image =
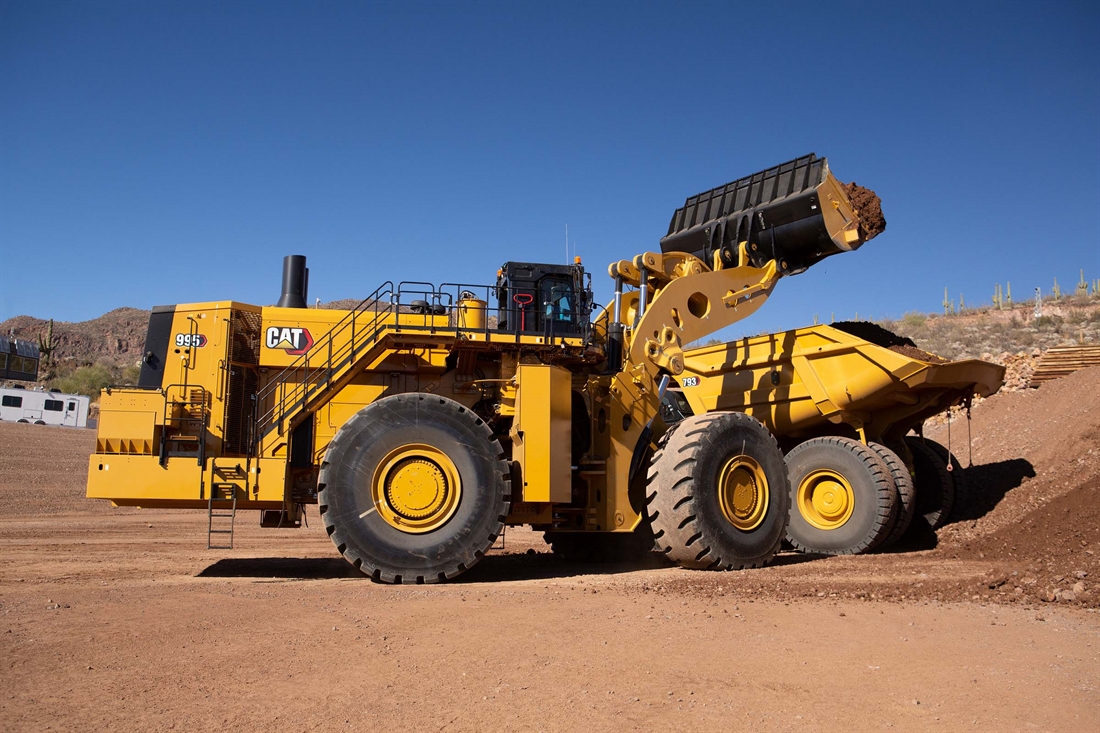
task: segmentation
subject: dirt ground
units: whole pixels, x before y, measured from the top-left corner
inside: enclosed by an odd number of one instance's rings
[[[0,718],[2,730],[499,730],[1050,731],[1095,730],[1100,722],[1100,616],[1094,584],[1100,573],[1100,370],[1089,370],[1031,391],[997,396],[975,407],[970,487],[960,520],[894,551],[859,557],[817,558],[785,553],[768,569],[727,573],[690,572],[658,564],[590,566],[561,563],[531,531],[509,530],[502,546],[457,582],[441,586],[393,587],[373,584],[339,558],[314,514],[308,530],[261,530],[247,514],[240,519],[234,551],[206,551],[204,512],[120,509],[83,499],[86,462],[95,440],[90,431],[0,423]],[[952,425],[952,446],[967,465],[965,425]]]

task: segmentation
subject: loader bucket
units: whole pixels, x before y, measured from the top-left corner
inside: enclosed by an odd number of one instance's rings
[[[715,265],[717,255],[725,267],[746,263],[738,262],[738,245],[744,241],[749,262],[758,268],[775,259],[782,274],[794,274],[833,254],[855,250],[870,237],[860,227],[859,217],[842,186],[829,170],[826,158],[807,155],[691,197],[674,213],[667,235],[661,239],[662,252],[686,252],[701,258],[709,265]]]

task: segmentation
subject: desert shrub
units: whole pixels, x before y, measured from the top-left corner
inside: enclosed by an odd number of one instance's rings
[[[919,328],[925,325],[928,317],[924,314],[916,312],[908,312],[903,315],[902,322],[907,328]]]
[[[1068,315],[1066,319],[1070,324],[1082,324],[1088,322],[1088,316],[1086,312],[1078,309],[1073,309]]]
[[[109,385],[119,381],[117,372],[108,365],[99,363],[93,365],[80,367],[65,375],[53,380],[51,387],[66,393],[86,395],[94,399],[98,398],[100,390]]]

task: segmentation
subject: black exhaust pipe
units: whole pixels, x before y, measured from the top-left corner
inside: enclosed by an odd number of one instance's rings
[[[308,280],[308,269],[306,265],[306,257],[302,255],[290,255],[283,258],[282,295],[277,303],[277,307],[298,308],[307,308]]]

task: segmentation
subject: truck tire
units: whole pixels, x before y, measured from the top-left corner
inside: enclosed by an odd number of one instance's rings
[[[908,436],[904,439],[913,456],[913,474],[917,497],[916,515],[922,517],[931,529],[935,530],[945,525],[952,513],[955,501],[955,485],[943,459],[927,444],[930,442],[916,436]]]
[[[898,510],[893,525],[885,538],[879,546],[879,550],[891,545],[900,539],[907,531],[915,514],[916,506],[916,493],[912,476],[905,464],[899,455],[884,445],[872,442],[868,445],[878,454],[889,470],[896,487]]]
[[[791,489],[791,516],[787,538],[795,548],[804,552],[834,555],[861,554],[877,547],[888,535],[897,512],[897,489],[889,469],[876,452],[856,439],[829,436],[809,440],[796,446],[786,457]]]
[[[344,558],[374,580],[387,583],[434,583],[453,578],[476,564],[501,533],[511,497],[510,465],[485,422],[463,405],[444,397],[415,393],[384,398],[364,407],[339,429],[328,448],[319,473],[319,510],[327,532]]]
[[[789,486],[781,452],[774,437],[759,421],[742,413],[720,412],[688,417],[665,433],[651,462],[648,476],[647,505],[658,552],[685,568],[728,570],[762,566],[773,558],[785,536],[789,505]]]
[[[957,518],[961,509],[969,502],[969,487],[965,472],[956,456],[944,446],[936,441],[925,438],[924,443],[934,451],[947,468],[954,488],[954,501],[947,521]]]

